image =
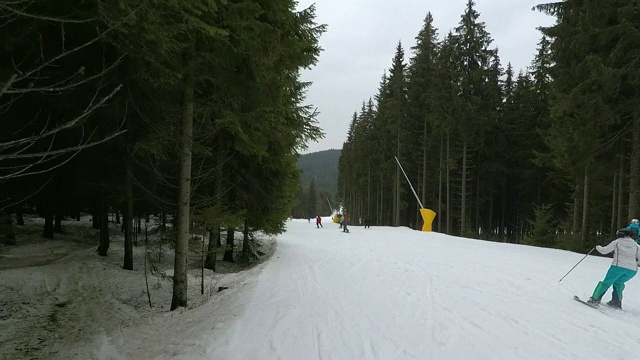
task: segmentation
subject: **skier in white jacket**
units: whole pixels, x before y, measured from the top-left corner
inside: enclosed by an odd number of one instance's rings
[[[599,304],[603,296],[610,287],[613,286],[612,300],[606,303],[612,307],[621,308],[622,295],[626,282],[635,276],[637,272],[640,255],[640,247],[633,239],[636,235],[636,229],[622,229],[618,231],[620,237],[604,247],[597,245],[596,250],[603,254],[614,252],[613,261],[604,279],[598,283],[594,290],[592,295],[588,302],[594,304]]]

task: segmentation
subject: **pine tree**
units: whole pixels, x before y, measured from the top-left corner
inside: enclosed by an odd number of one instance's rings
[[[556,244],[556,237],[553,224],[553,213],[550,204],[544,204],[535,207],[534,220],[528,220],[532,228],[530,235],[526,239],[526,243],[534,245],[549,247],[554,247]]]
[[[394,138],[389,138],[389,142],[392,146],[389,150],[392,155],[388,161],[394,165],[393,156],[397,157],[402,163],[405,158],[406,152],[403,145],[407,133],[406,114],[407,103],[406,82],[406,65],[404,61],[404,51],[400,41],[397,46],[390,71],[389,82],[389,93],[385,102],[381,106],[385,112],[387,132]],[[402,188],[404,187],[401,181],[401,171],[398,166],[394,166],[395,170],[395,181],[393,187],[393,226],[400,226],[401,219],[402,197],[403,193]]]
[[[468,0],[466,8],[459,25],[455,30],[455,40],[457,55],[461,65],[460,92],[462,103],[462,115],[457,124],[457,128],[462,144],[461,154],[460,227],[460,234],[465,235],[467,220],[468,197],[470,188],[469,182],[472,178],[473,160],[478,161],[470,156],[478,144],[477,140],[482,139],[488,123],[495,113],[495,88],[496,70],[492,68],[491,62],[497,55],[497,50],[488,48],[493,41],[485,28],[485,24],[479,21],[479,14],[474,8],[475,4],[474,0]]]
[[[414,55],[410,60],[407,89],[408,105],[408,128],[412,134],[416,134],[413,141],[415,145],[409,144],[408,149],[410,162],[406,165],[409,171],[418,175],[421,183],[413,185],[418,186],[422,205],[427,206],[427,197],[435,183],[435,178],[432,169],[438,165],[433,164],[433,154],[437,153],[438,137],[434,136],[437,130],[435,118],[436,94],[441,87],[441,79],[438,75],[436,62],[438,56],[439,46],[437,30],[433,24],[434,19],[430,11],[425,17],[423,27],[416,38],[416,45],[410,49],[414,50]],[[413,199],[409,202],[413,204]]]
[[[442,86],[435,96],[435,108],[434,119],[437,127],[441,129],[440,138],[440,154],[438,195],[438,228],[451,235],[454,218],[453,209],[454,203],[452,193],[452,172],[456,167],[453,154],[451,140],[457,138],[457,131],[456,120],[462,116],[462,99],[459,95],[459,80],[461,76],[461,72],[456,50],[456,41],[453,33],[449,32],[443,41],[436,62],[436,70]],[[445,221],[444,230],[441,223],[443,216]]]
[[[299,80],[299,70],[314,64],[320,51],[316,41],[325,28],[314,24],[314,7],[297,12],[293,1],[275,3],[259,1],[231,2],[219,7],[213,1],[203,0],[186,4],[170,1],[150,4],[134,0],[130,0],[115,6],[107,1],[101,6],[108,19],[122,19],[132,12],[137,15],[118,28],[111,40],[130,54],[139,73],[149,77],[146,92],[158,94],[166,103],[153,129],[160,129],[148,147],[175,171],[180,169],[176,253],[172,309],[187,305],[186,277],[189,230],[189,215],[193,208],[201,211],[213,201],[208,192],[212,188],[216,200],[224,203],[219,208],[236,215],[228,220],[228,247],[224,259],[233,260],[233,228],[242,224],[271,233],[282,231],[284,220],[289,214],[300,175],[295,166],[295,151],[304,148],[306,141],[318,138],[322,134],[315,124],[315,113],[311,107],[303,104],[306,84]],[[218,180],[205,182],[209,168],[196,175],[191,168],[192,158],[217,170]],[[172,136],[176,129],[181,135],[181,141],[175,142]],[[197,117],[200,132],[193,134],[193,124]],[[222,150],[222,158],[209,149]],[[179,152],[180,158],[172,157],[171,150]],[[178,116],[182,120],[179,124],[174,120]]]

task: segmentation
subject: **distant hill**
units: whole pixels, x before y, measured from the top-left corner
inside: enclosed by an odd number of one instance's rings
[[[332,194],[337,193],[338,161],[342,150],[334,149],[312,153],[301,155],[298,161],[298,167],[303,170],[302,183],[305,188],[309,186],[312,178],[315,178],[316,188],[319,189],[328,191]]]

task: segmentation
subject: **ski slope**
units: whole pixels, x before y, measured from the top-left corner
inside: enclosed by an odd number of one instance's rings
[[[627,283],[623,305],[625,312],[592,309],[573,300],[574,293],[586,299],[610,265],[610,259],[590,256],[562,281],[557,281],[584,255],[564,251],[467,239],[400,228],[373,227],[369,229],[352,226],[349,234],[343,233],[327,217],[321,230],[306,220],[289,221],[287,232],[278,237],[277,251],[256,276],[255,281],[246,291],[233,294],[234,315],[215,326],[208,335],[209,343],[199,357],[186,350],[174,354],[183,354],[183,358],[234,359],[503,359],[640,359],[640,276]],[[610,289],[604,297],[610,299]]]

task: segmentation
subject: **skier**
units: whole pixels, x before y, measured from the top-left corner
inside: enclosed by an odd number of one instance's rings
[[[637,272],[640,253],[640,246],[632,239],[637,236],[636,230],[620,229],[618,233],[619,238],[604,247],[597,245],[596,250],[603,254],[614,252],[613,261],[604,279],[598,283],[594,290],[592,295],[587,302],[591,304],[600,304],[601,299],[609,287],[613,286],[612,300],[606,303],[607,305],[616,308],[621,308],[622,295],[626,282],[635,276]]]
[[[348,214],[345,213],[343,217],[342,223],[343,231],[348,233],[349,231],[347,227],[349,218]]]
[[[640,235],[640,225],[638,219],[632,219],[630,225],[625,229],[630,230],[635,229],[637,235],[633,238],[636,242],[636,243],[640,244],[640,239],[638,235]]]
[[[322,224],[322,218],[318,215],[317,214],[316,220],[316,224],[317,228],[323,227]]]

